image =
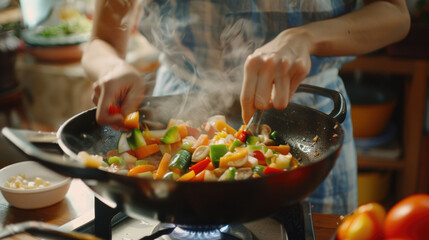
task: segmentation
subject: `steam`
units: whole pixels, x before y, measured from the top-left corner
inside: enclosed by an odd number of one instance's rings
[[[263,44],[265,39],[258,37],[255,33],[255,23],[246,18],[232,19],[238,16],[229,16],[225,14],[224,4],[219,4],[211,2],[206,2],[206,7],[199,1],[195,5],[191,2],[186,10],[178,9],[177,2],[173,0],[161,4],[150,1],[143,4],[142,13],[144,20],[139,23],[140,30],[151,43],[163,53],[163,57],[170,63],[169,69],[173,69],[174,74],[178,75],[192,86],[188,88],[182,93],[186,95],[194,93],[197,88],[200,96],[197,101],[185,99],[180,105],[179,112],[183,112],[191,103],[193,109],[207,109],[205,115],[211,116],[210,106],[212,103],[207,99],[206,93],[213,93],[217,96],[216,103],[217,108],[228,109],[238,101],[242,83],[244,62],[248,55]],[[195,43],[204,45],[193,45]]]

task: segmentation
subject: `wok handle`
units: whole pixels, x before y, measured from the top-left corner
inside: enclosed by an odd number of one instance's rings
[[[100,180],[107,179],[106,176],[107,172],[94,168],[85,167],[84,163],[77,160],[72,159],[66,155],[51,153],[43,151],[34,145],[32,142],[43,143],[56,143],[56,136],[54,140],[55,133],[51,133],[41,132],[3,127],[2,132],[3,136],[30,158],[34,159],[51,169],[59,173],[73,178],[90,179]]]
[[[55,225],[42,222],[33,221],[24,222],[20,223],[7,225],[4,229],[0,231],[0,237],[1,239],[15,235],[15,234],[24,233],[24,232],[32,234],[36,236],[59,239],[82,240],[101,240],[98,237],[88,234],[76,232],[69,232],[61,231],[59,227]]]
[[[334,106],[333,110],[328,115],[333,118],[340,123],[342,123],[345,119],[347,111],[347,107],[346,102],[344,97],[340,92],[329,89],[306,84],[302,84],[298,87],[297,92],[305,92],[312,93],[325,96],[330,98],[333,102]]]

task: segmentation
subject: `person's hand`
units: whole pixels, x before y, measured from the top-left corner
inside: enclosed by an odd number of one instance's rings
[[[124,129],[124,119],[126,115],[137,110],[144,98],[145,88],[145,84],[138,71],[126,62],[122,62],[101,77],[93,86],[94,90],[93,93],[92,100],[97,106],[96,119],[99,124],[104,125],[109,125],[116,129]],[[120,106],[120,112],[116,114],[109,113],[109,106],[111,109],[111,106]]]
[[[290,29],[283,32],[270,42],[258,49],[247,57],[244,68],[244,79],[240,98],[241,102],[242,114],[243,121],[247,124],[256,109],[265,110],[273,107],[277,109],[282,109],[286,108],[293,94],[296,90],[301,82],[308,74],[311,68],[310,51],[311,43],[306,35],[294,29]]]

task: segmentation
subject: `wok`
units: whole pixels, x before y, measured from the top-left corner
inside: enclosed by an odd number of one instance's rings
[[[87,151],[93,154],[103,154],[112,149],[116,149],[116,144],[120,133],[107,126],[101,126],[96,123],[95,116],[96,109],[90,109],[67,120],[57,131],[55,138],[64,154],[59,154],[43,151],[30,142],[46,142],[50,134],[7,128],[2,129],[3,135],[19,149],[32,158],[59,173],[75,178],[80,178],[92,189],[100,200],[134,218],[149,217],[163,222],[187,225],[212,225],[244,223],[273,215],[282,208],[296,203],[308,197],[324,179],[333,167],[342,145],[343,131],[339,124],[345,119],[346,107],[343,96],[335,91],[307,85],[303,85],[297,90],[329,97],[335,103],[332,113],[326,114],[305,106],[292,103],[284,110],[269,109],[265,111],[262,121],[278,132],[282,143],[290,145],[292,154],[302,160],[303,166],[287,172],[260,178],[226,182],[177,182],[170,180],[156,180],[124,176],[93,168],[86,168],[74,159],[79,151]],[[205,120],[214,114],[225,114],[228,123],[237,128],[242,124],[238,98],[233,98],[227,108],[218,104],[221,97],[225,100],[224,96],[214,94],[200,95],[196,94],[155,97],[147,97],[142,105],[141,112],[142,119],[165,123],[172,117],[198,122]],[[196,107],[192,103],[202,103]],[[319,140],[313,141],[317,134]]]

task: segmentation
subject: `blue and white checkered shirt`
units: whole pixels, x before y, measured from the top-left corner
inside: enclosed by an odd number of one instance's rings
[[[158,71],[154,95],[181,94],[198,89],[208,90],[219,89],[236,92],[240,90],[243,76],[243,67],[245,60],[249,54],[274,38],[282,31],[288,28],[299,26],[311,22],[336,17],[355,10],[358,1],[354,0],[198,0],[146,0],[143,4],[142,16],[139,27],[143,35],[156,47],[162,52],[161,65]],[[354,146],[350,113],[350,104],[347,100],[348,110],[347,118],[342,125],[345,131],[345,141],[339,158],[334,168],[328,177],[309,198],[313,206],[313,211],[318,212],[341,214],[351,213],[357,206],[357,173],[356,154]],[[348,99],[342,80],[338,77],[338,69],[352,57],[327,57],[311,56],[312,66],[309,76],[304,82],[339,91]],[[307,105],[327,113],[331,111],[331,103],[322,97],[300,97],[297,93],[293,101]]]

